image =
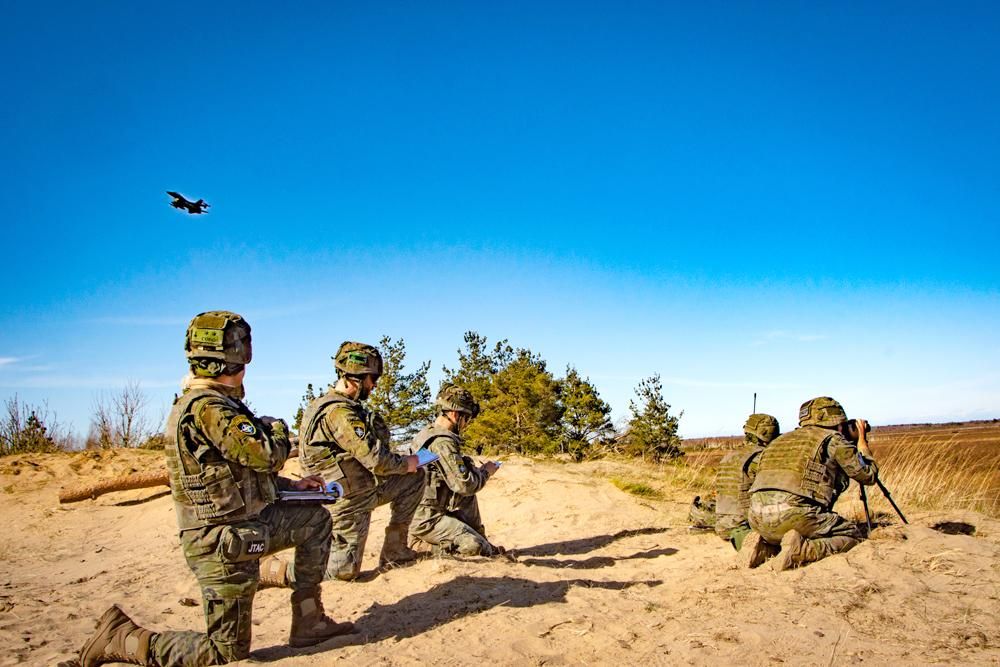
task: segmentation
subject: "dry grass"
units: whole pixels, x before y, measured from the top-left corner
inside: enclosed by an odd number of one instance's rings
[[[990,434],[977,433],[975,438],[962,437],[966,434],[957,433],[944,440],[935,434],[908,433],[904,436],[880,442],[876,439],[873,443],[873,450],[881,471],[880,477],[904,513],[907,507],[932,510],[972,510],[994,517],[1000,517],[1000,428],[994,428]],[[875,511],[893,513],[892,508],[877,489],[869,493],[870,504]]]
[[[881,472],[880,477],[904,513],[909,509],[918,510],[957,511],[969,510],[1000,518],[1000,421],[929,425],[876,427],[869,438]],[[711,489],[715,469],[728,448],[729,442],[716,443],[715,447],[698,450],[686,442],[684,462],[664,471],[671,486],[702,491]],[[839,509],[852,518],[863,520],[864,514],[857,496],[857,485],[852,485]],[[869,502],[873,513],[894,516],[895,512],[876,487],[869,487]],[[709,444],[694,440],[694,444],[703,446]]]
[[[612,484],[623,491],[643,498],[656,499],[661,498],[662,494],[657,490],[646,483],[633,480],[624,479],[620,477],[611,477]]]
[[[658,465],[665,484],[677,491],[698,493],[708,489],[713,489],[718,459],[715,457],[695,456],[688,455],[680,459]]]

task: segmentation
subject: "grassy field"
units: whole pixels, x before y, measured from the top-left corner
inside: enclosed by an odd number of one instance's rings
[[[881,471],[881,478],[903,510],[909,508],[931,510],[972,510],[1000,518],[1000,420],[960,423],[907,425],[875,427],[870,436],[870,442]],[[696,471],[701,479],[714,469],[725,452],[740,446],[741,437],[685,440],[686,466],[692,470],[677,482],[686,487]],[[873,510],[892,514],[892,510],[879,491],[873,489],[869,494]]]

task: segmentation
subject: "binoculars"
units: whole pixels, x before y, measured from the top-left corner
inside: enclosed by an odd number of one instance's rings
[[[850,438],[856,441],[860,436],[858,425],[858,420],[854,419],[846,421],[846,430]],[[866,436],[871,430],[871,423],[865,422],[864,432]]]

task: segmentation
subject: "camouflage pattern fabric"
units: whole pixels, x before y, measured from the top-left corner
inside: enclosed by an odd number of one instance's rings
[[[721,461],[716,478],[717,495],[715,532],[720,538],[731,543],[738,551],[743,539],[750,529],[746,512],[749,507],[750,499],[749,491],[758,470],[762,448],[756,447],[727,454]]]
[[[157,633],[150,648],[154,664],[168,666],[224,664],[249,657],[253,598],[259,581],[259,557],[294,546],[298,579],[292,588],[316,586],[322,579],[329,553],[330,521],[327,512],[320,506],[295,506],[271,503],[257,509],[260,488],[274,489],[289,482],[272,474],[286,461],[289,445],[283,426],[271,427],[255,417],[240,401],[243,390],[205,379],[189,380],[187,389],[205,394],[196,401],[178,401],[169,423],[185,425],[176,429],[175,452],[181,461],[173,460],[172,484],[191,485],[192,493],[199,490],[193,482],[204,476],[189,470],[174,481],[180,462],[198,467],[231,470],[234,478],[248,483],[228,489],[224,501],[243,508],[224,517],[213,517],[209,525],[188,526],[182,512],[178,514],[181,544],[186,560],[201,585],[207,633],[189,631]],[[245,532],[261,537],[259,553],[231,552],[234,537]],[[245,496],[254,510],[248,511],[241,493],[254,494]]]
[[[198,579],[202,594],[207,633],[188,631],[158,633],[151,646],[151,653],[160,666],[212,665],[223,664],[248,658],[250,653],[253,599],[258,586],[259,560],[255,559],[233,563],[221,555],[220,542],[225,536],[228,526],[211,526],[182,532],[181,545],[189,566]],[[330,521],[327,513],[321,506],[275,504],[267,507],[255,521],[240,523],[241,527],[253,527],[266,532],[270,536],[269,548],[265,554],[295,547],[294,567],[297,576],[292,585],[293,589],[314,587],[323,579],[330,547]]]
[[[234,388],[211,379],[189,376],[185,381],[182,396],[175,401],[165,428],[167,443],[164,449],[179,530],[255,518],[265,506],[277,499],[276,475],[272,474],[283,466],[290,449],[287,431],[279,420],[270,426],[258,420],[242,401],[242,387]]]
[[[184,349],[189,360],[200,359],[212,359],[235,364],[247,364],[252,360],[251,327],[240,315],[227,311],[209,311],[198,315],[193,318],[186,332]]]
[[[749,523],[746,521],[741,521],[739,525],[735,526],[729,530],[723,539],[729,542],[733,546],[736,551],[741,551],[745,538],[752,532]]]
[[[834,554],[848,551],[859,543],[865,536],[859,526],[832,511],[821,507],[799,496],[782,491],[771,490],[755,492],[752,497],[749,518],[750,526],[761,535],[766,542],[772,545],[780,545],[784,533],[794,529],[805,537],[801,563],[813,562]]]
[[[485,484],[489,477],[485,470],[474,465],[471,459],[461,453],[462,439],[455,433],[441,433],[441,429],[436,429],[437,435],[428,441],[426,448],[440,458],[429,465],[429,479],[418,508],[410,532],[412,536],[434,545],[465,555],[493,555],[495,550],[486,537],[475,495]],[[416,436],[415,441],[425,440],[424,435],[435,429],[432,425]]]
[[[346,496],[365,495],[376,486],[376,476],[383,477],[407,474],[407,458],[390,450],[389,431],[381,417],[368,411],[361,403],[346,396],[334,389],[328,394],[317,398],[307,407],[303,421],[302,433],[306,435],[307,441],[300,442],[300,459],[306,472],[323,476],[328,481],[334,481],[339,473],[344,476]],[[331,476],[330,461],[335,461],[341,472]],[[314,406],[322,408],[315,411]]]
[[[710,529],[714,529],[716,522],[715,508],[716,504],[714,498],[703,500],[700,496],[696,496],[689,507],[688,521],[694,528]]]
[[[814,503],[824,507],[831,507],[841,493],[848,488],[851,478],[863,484],[873,484],[878,471],[876,463],[861,457],[856,445],[833,429],[810,425],[798,428],[779,437],[766,448],[760,457],[759,469],[750,493],[762,490],[781,490],[811,499]]]
[[[860,527],[832,511],[833,505],[852,479],[867,485],[874,484],[878,470],[876,464],[860,455],[857,446],[834,430],[810,425],[795,430],[778,438],[766,448],[760,459],[760,466],[751,493],[749,524],[768,544],[779,545],[784,534],[794,529],[806,538],[803,546],[801,563],[812,562],[853,548],[864,537]]]
[[[373,375],[380,376],[383,371],[383,361],[380,351],[375,347],[364,343],[344,341],[333,358],[335,367],[339,375]]]
[[[467,414],[474,418],[480,413],[480,406],[469,391],[456,385],[449,383],[445,383],[439,390],[435,402],[435,407],[440,411],[455,411]]]
[[[750,415],[744,425],[744,433],[748,436],[752,436],[764,446],[780,434],[780,426],[776,418],[766,413],[755,413]]]
[[[390,522],[409,526],[419,503],[424,484],[424,471],[418,469],[417,473],[377,478],[377,484],[361,495],[356,495],[326,506],[329,511],[332,523],[332,532],[330,556],[325,579],[353,580],[361,571],[364,549],[369,534],[371,514],[376,507],[390,504]],[[290,571],[290,576],[298,576]]]
[[[433,545],[439,546],[445,553],[457,553],[463,555],[477,555],[490,556],[495,554],[494,546],[487,540],[485,528],[482,523],[477,497],[473,496],[462,497],[455,508],[448,512],[441,512],[424,505],[418,507],[411,529],[411,535]]]
[[[331,462],[335,462],[345,486],[345,497],[328,507],[333,524],[332,541],[327,577],[350,581],[360,573],[364,548],[369,532],[371,512],[378,506],[390,503],[392,523],[410,524],[422,492],[424,476],[423,471],[407,474],[407,458],[390,450],[389,430],[379,415],[371,413],[359,402],[331,389],[336,401],[330,402],[330,396],[321,396],[313,402],[318,405],[326,403],[328,407],[317,411],[307,408],[307,416],[315,412],[307,425],[303,419],[303,433],[309,433],[308,442],[300,443],[301,460],[305,471],[311,474],[321,474],[328,482],[338,478],[331,475]],[[325,458],[317,454],[326,449],[332,456]]]
[[[831,397],[818,397],[805,402],[800,406],[799,417],[799,427],[812,425],[832,428],[847,420],[846,412],[840,403]]]

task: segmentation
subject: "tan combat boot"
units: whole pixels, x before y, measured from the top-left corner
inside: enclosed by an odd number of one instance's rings
[[[781,550],[779,554],[772,562],[772,568],[776,571],[783,571],[797,567],[805,562],[804,553],[805,538],[796,530],[790,530],[782,537],[781,546]]]
[[[741,569],[755,568],[763,564],[772,552],[770,546],[757,531],[751,531],[744,539],[741,548],[736,554],[737,566]]]
[[[336,636],[350,634],[355,631],[354,624],[349,622],[339,623],[325,615],[320,596],[320,586],[294,591],[291,596],[292,610],[292,623],[288,642],[290,646],[300,648],[314,645]]]
[[[274,556],[268,556],[260,560],[259,580],[258,589],[273,588],[286,588],[290,587],[290,581],[288,575],[288,563]]]
[[[79,664],[83,667],[94,667],[107,663],[118,662],[142,665],[148,665],[151,639],[157,634],[137,625],[117,605],[113,605],[102,616],[98,622],[95,633],[81,650]]]
[[[418,554],[407,546],[408,525],[403,523],[389,523],[385,531],[385,538],[379,560],[380,567],[389,566],[412,561],[418,559]]]

